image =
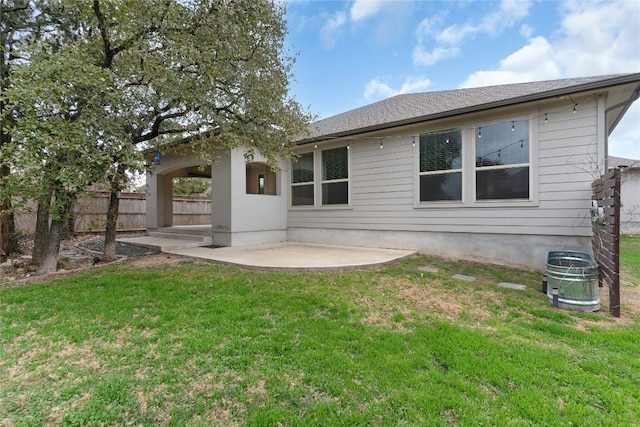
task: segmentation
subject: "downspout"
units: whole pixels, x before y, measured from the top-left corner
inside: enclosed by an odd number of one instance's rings
[[[625,107],[620,117],[624,116],[624,114],[629,108],[640,96],[640,87],[638,87],[627,100],[619,103],[610,107],[605,110],[605,115],[604,119],[606,125],[607,121],[607,117],[608,113],[621,107]],[[609,154],[608,150],[609,146],[609,138],[610,132],[607,128],[605,135],[605,148],[604,171],[605,174],[608,170],[608,162]],[[612,129],[617,126],[618,122],[613,124]]]

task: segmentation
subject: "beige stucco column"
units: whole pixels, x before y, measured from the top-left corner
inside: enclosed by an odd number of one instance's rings
[[[172,225],[173,215],[172,176],[162,175],[155,173],[147,173],[147,190],[146,207],[147,229],[155,229],[163,227],[168,227]]]
[[[219,162],[212,167],[212,220],[213,242],[218,245],[225,246],[232,246],[231,236],[232,228],[232,172],[231,157],[228,155],[222,155]]]
[[[225,246],[240,246],[244,245],[277,242],[286,240],[287,216],[287,188],[282,182],[287,172],[286,168],[287,164],[283,161],[280,166],[282,170],[277,174],[276,194],[272,195],[258,194],[247,194],[245,149],[241,147],[229,151],[226,155],[221,156],[220,160],[212,169],[212,228],[214,244]],[[258,162],[267,162],[258,153],[254,160]]]

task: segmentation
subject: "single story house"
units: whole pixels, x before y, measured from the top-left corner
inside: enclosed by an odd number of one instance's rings
[[[407,249],[417,250],[422,253],[541,269],[549,250],[569,249],[590,252],[591,227],[589,209],[591,205],[591,183],[607,169],[608,137],[640,93],[640,73],[631,73],[399,95],[312,123],[310,137],[295,142],[296,159],[281,159],[279,171],[271,171],[260,157],[246,165],[243,148],[233,149],[218,163],[204,170],[212,179],[212,237],[215,244],[230,246],[287,241]],[[147,221],[149,229],[171,226],[171,178],[200,173],[197,159],[167,153],[148,177]]]
[[[609,169],[618,167],[621,171],[621,204],[622,204],[620,216],[621,224],[621,234],[640,234],[640,160],[609,156],[608,160],[608,165]]]

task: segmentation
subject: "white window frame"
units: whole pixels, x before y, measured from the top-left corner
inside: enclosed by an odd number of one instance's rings
[[[538,157],[539,145],[538,136],[540,111],[524,108],[507,115],[497,116],[491,113],[485,113],[478,115],[476,119],[462,121],[452,120],[446,124],[435,128],[425,127],[417,130],[417,134],[410,135],[415,143],[413,147],[413,208],[418,210],[468,208],[535,207],[539,205],[540,190],[539,185]],[[505,121],[509,122],[518,117],[527,117],[529,121],[529,199],[506,199],[476,200],[476,145],[475,136],[476,126],[484,123]],[[417,135],[445,129],[453,129],[455,128],[462,129],[462,201],[420,201],[420,147]],[[508,165],[512,168],[517,165]]]
[[[350,181],[351,173],[351,168],[350,147],[347,145],[337,146],[324,148],[320,151],[319,160],[319,172],[318,176],[320,180],[319,190],[320,196],[318,200],[323,207],[341,207],[350,206],[352,197],[351,192],[351,185]],[[346,149],[347,163],[347,177],[338,179],[328,180],[323,179],[323,175],[324,165],[322,164],[324,152],[333,150],[342,149],[342,148]],[[342,183],[347,182],[347,203],[333,204],[323,204],[323,188],[324,184],[333,184]]]
[[[314,165],[314,205],[293,205],[293,192],[290,190],[289,199],[289,209],[296,210],[308,210],[312,209],[331,210],[347,210],[352,209],[352,202],[353,198],[351,176],[352,178],[352,149],[351,144],[342,143],[330,144],[321,148],[316,147],[311,150],[299,151],[298,155],[313,153]],[[347,150],[347,178],[336,180],[322,180],[322,152],[328,150],[335,149],[345,147]],[[322,204],[322,185],[325,183],[337,183],[340,182],[348,182],[348,204]],[[290,189],[297,185],[307,185],[312,182],[296,183],[292,183],[292,170],[289,174],[290,184]],[[290,167],[293,168],[293,162]]]
[[[418,135],[417,142],[417,172],[418,170],[416,203],[421,206],[428,205],[450,205],[452,204],[457,206],[463,203],[465,195],[464,180],[465,180],[464,163],[465,158],[464,151],[464,131],[462,127],[452,127],[422,132]],[[461,159],[460,168],[456,169],[447,169],[443,170],[422,172],[420,171],[421,149],[422,145],[420,141],[422,135],[429,134],[449,132],[450,131],[456,131],[460,132],[460,155]],[[461,190],[460,199],[450,200],[438,200],[422,201],[420,197],[422,191],[420,178],[423,176],[451,174],[452,173],[461,173]]]
[[[292,159],[290,163],[291,165],[291,172],[289,175],[291,192],[290,190],[290,202],[289,204],[291,208],[301,209],[306,208],[312,208],[316,206],[317,200],[317,191],[316,181],[317,177],[316,158],[319,156],[316,156],[314,151],[304,151],[306,152],[297,153],[300,155],[311,154],[312,158],[313,172],[313,180],[295,183],[293,181],[293,174],[295,159]],[[313,204],[295,205],[293,203],[293,188],[301,186],[308,186],[309,185],[313,186]]]
[[[472,127],[471,149],[473,153],[472,160],[472,191],[471,191],[473,202],[475,206],[489,206],[493,207],[510,206],[516,207],[523,206],[537,206],[538,202],[538,192],[537,173],[535,173],[537,168],[537,155],[533,155],[538,151],[533,149],[537,146],[537,139],[536,135],[538,123],[536,116],[531,114],[519,114],[513,116],[484,120],[481,122],[475,122]],[[528,119],[528,163],[523,163],[493,166],[482,166],[480,167],[476,166],[478,129],[482,124],[504,122],[514,122],[524,118]],[[477,171],[500,170],[508,169],[528,166],[529,180],[529,195],[528,199],[477,199]]]

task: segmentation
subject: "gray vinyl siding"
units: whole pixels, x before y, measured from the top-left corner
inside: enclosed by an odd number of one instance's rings
[[[318,207],[314,209],[289,209],[287,225],[291,228],[310,228],[348,230],[389,230],[393,231],[475,233],[570,236],[590,236],[591,230],[588,215],[591,193],[591,183],[598,174],[598,165],[602,156],[598,151],[598,107],[596,101],[583,101],[574,114],[566,104],[541,106],[529,111],[532,140],[531,168],[533,166],[532,202],[524,207],[523,203],[497,202],[474,202],[473,135],[474,117],[468,117],[453,125],[463,128],[463,163],[464,201],[458,204],[416,204],[417,180],[417,151],[412,144],[412,136],[422,131],[438,130],[428,125],[417,131],[413,130],[383,139],[384,148],[379,148],[380,140],[374,138],[350,140],[351,160],[351,202],[348,208]],[[522,115],[522,110],[512,115],[503,112],[496,118],[505,119]],[[548,123],[544,123],[544,113],[548,111]]]

